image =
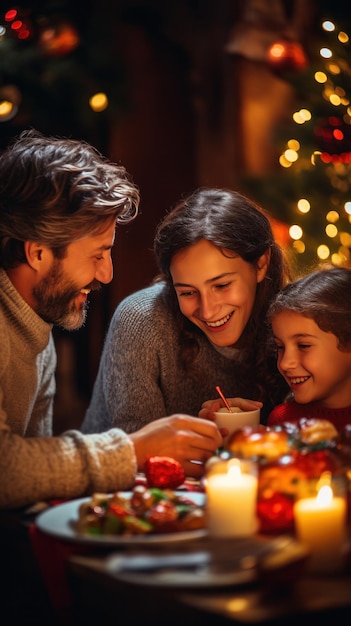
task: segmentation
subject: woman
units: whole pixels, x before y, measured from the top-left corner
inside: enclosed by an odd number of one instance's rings
[[[215,389],[218,384],[226,396],[254,397],[256,401],[243,401],[246,409],[261,407],[261,421],[265,421],[273,405],[284,400],[288,387],[279,375],[274,357],[268,357],[266,350],[267,332],[265,317],[271,299],[291,278],[281,249],[274,240],[270,222],[264,211],[243,195],[227,189],[199,189],[177,205],[163,220],[156,231],[154,249],[161,273],[152,285],[129,296],[118,305],[110,324],[90,405],[81,429],[86,432],[96,432],[117,425],[129,433],[162,416],[176,412],[197,415],[204,401],[217,396]]]

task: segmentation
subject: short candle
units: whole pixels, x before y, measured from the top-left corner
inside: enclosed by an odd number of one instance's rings
[[[214,473],[206,478],[205,486],[207,498],[207,522],[210,535],[218,537],[233,537],[248,536],[254,534],[257,529],[256,509],[257,505],[257,477],[251,474],[242,472],[243,467],[238,459],[228,460],[227,473]]]
[[[307,545],[311,551],[311,555],[308,565],[308,569],[314,572],[327,573],[339,570],[342,564],[343,552],[346,536],[346,501],[341,497],[333,497],[331,486],[325,485],[320,488],[316,498],[304,498],[295,502],[294,507],[294,512],[296,531],[299,540]]]

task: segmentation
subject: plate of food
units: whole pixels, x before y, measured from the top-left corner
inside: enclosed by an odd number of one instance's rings
[[[57,538],[78,543],[111,546],[147,545],[194,540],[207,536],[205,516],[205,494],[198,492],[188,492],[154,488],[138,485],[131,491],[106,494],[96,493],[89,497],[69,501],[50,508],[38,515],[36,525],[41,531]]]

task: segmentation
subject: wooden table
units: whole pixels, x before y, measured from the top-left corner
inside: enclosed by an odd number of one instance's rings
[[[338,626],[349,625],[351,614],[351,572],[330,576],[311,576],[305,572],[280,586],[272,586],[262,579],[245,584],[215,588],[167,588],[148,585],[127,583],[116,579],[106,568],[106,560],[110,556],[74,555],[69,560],[67,573],[73,600],[75,623],[79,626],[100,622],[107,626],[119,624],[164,624],[168,626],[193,626],[196,622],[203,626],[219,626],[232,624],[295,625],[300,620],[322,617],[333,619]]]

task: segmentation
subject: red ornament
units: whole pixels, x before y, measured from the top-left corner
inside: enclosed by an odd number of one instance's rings
[[[46,56],[57,57],[65,56],[77,48],[80,42],[80,37],[75,27],[71,24],[67,22],[59,22],[53,25],[47,24],[42,28],[39,39],[39,45]]]
[[[272,70],[278,74],[282,74],[300,71],[304,69],[307,65],[307,57],[303,48],[298,42],[283,39],[275,42],[268,48],[267,55],[267,61]]]
[[[293,531],[294,526],[294,514],[293,509],[294,499],[282,493],[274,492],[260,498],[257,503],[257,513],[260,526],[259,530],[263,533],[272,533]]]
[[[340,118],[336,116],[331,116],[327,118],[320,118],[317,123],[314,129],[314,134],[316,141],[316,145],[317,149],[324,153],[331,155],[337,155],[343,157],[351,152],[351,127]],[[343,158],[342,162],[346,162]]]
[[[171,457],[163,456],[151,456],[146,460],[145,467],[145,473],[148,484],[151,487],[155,487],[163,489],[174,489],[182,484],[186,477],[184,470],[180,463]]]

